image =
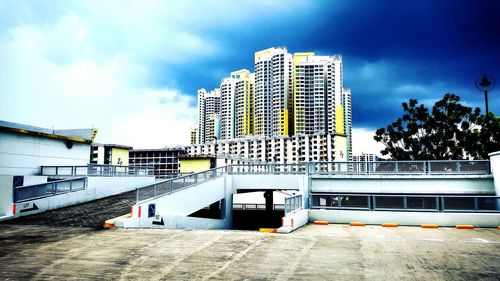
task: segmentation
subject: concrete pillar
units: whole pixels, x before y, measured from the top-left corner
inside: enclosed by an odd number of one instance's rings
[[[265,199],[266,213],[272,213],[273,209],[273,192],[272,190],[270,191],[265,191],[264,194]]]
[[[225,228],[227,229],[231,229],[233,224],[233,197],[232,180],[232,176],[226,174],[224,177],[225,198],[223,201],[221,205],[221,214],[222,218],[225,220]]]

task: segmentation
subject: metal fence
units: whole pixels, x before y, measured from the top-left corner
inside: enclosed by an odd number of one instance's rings
[[[400,175],[449,175],[458,174],[467,175],[490,174],[490,164],[489,160],[434,160],[430,161],[360,161],[338,162],[309,162],[308,172],[312,174],[348,174],[371,175],[383,174]]]
[[[184,176],[179,177],[158,182],[157,183],[142,187],[136,189],[136,202],[144,201],[144,200],[152,198],[166,194],[170,194],[189,187],[192,186],[203,183],[221,176],[227,171],[227,166],[223,166],[225,167],[216,168],[209,170]]]
[[[236,210],[265,210],[266,208],[266,204],[250,203],[234,203],[233,205],[233,209]],[[273,210],[284,210],[284,204],[273,204]]]
[[[65,193],[77,191],[86,189],[87,183],[87,177],[80,177],[71,179],[56,181],[46,183],[30,185],[22,186],[14,188],[14,203],[37,199],[45,197],[53,196]]]
[[[431,212],[500,212],[500,196],[462,196],[446,195],[442,196],[434,195],[379,195],[357,194],[312,194],[309,199],[310,209],[334,209],[357,210],[388,211],[408,211]]]
[[[254,174],[304,174],[306,171],[307,163],[286,164],[272,163],[265,164],[236,164],[228,165],[228,174],[243,174],[247,173]]]
[[[142,176],[153,175],[153,168],[151,167],[122,166],[118,165],[105,165],[89,164],[85,166],[41,166],[41,175],[50,176],[68,176],[72,177],[83,176]]]
[[[289,196],[291,197],[286,197],[284,203],[285,215],[295,210],[302,208],[302,195],[298,194],[300,195]]]

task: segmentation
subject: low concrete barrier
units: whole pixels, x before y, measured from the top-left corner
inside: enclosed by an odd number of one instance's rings
[[[278,232],[281,233],[289,233],[304,225],[308,222],[308,214],[309,214],[308,210],[300,209],[287,214],[283,219],[283,223],[282,227],[278,228]]]
[[[11,216],[2,218],[4,219],[10,219],[15,217],[33,214],[86,202],[122,193],[133,190],[138,187],[154,183],[155,180],[153,176],[138,177],[89,177],[88,180],[86,189],[33,200],[20,203],[15,203],[12,207],[13,212],[16,212]]]
[[[454,227],[460,224],[470,224],[479,227],[497,227],[500,223],[500,213],[470,213],[426,212],[405,212],[385,211],[333,210],[309,210],[309,221],[312,222],[316,220],[324,220],[333,223],[341,223],[348,224],[354,221],[364,222],[367,224],[379,225],[385,222],[393,222],[399,225],[420,226],[423,224],[434,224],[445,227]]]

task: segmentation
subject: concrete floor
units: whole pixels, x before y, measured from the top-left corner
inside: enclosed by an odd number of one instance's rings
[[[452,228],[424,229],[413,227],[383,228],[378,226],[352,227],[345,225],[308,225],[288,235],[241,231],[129,230],[125,229],[99,230],[94,228],[7,224],[0,226],[0,279],[5,280],[216,280],[421,280],[500,280],[500,229],[457,230]]]

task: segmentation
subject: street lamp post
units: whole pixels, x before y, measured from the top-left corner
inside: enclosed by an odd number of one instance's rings
[[[484,93],[485,97],[485,115],[488,115],[489,111],[488,106],[488,91],[492,89],[495,85],[495,80],[493,76],[489,74],[485,73],[475,78],[475,85],[478,90]]]

